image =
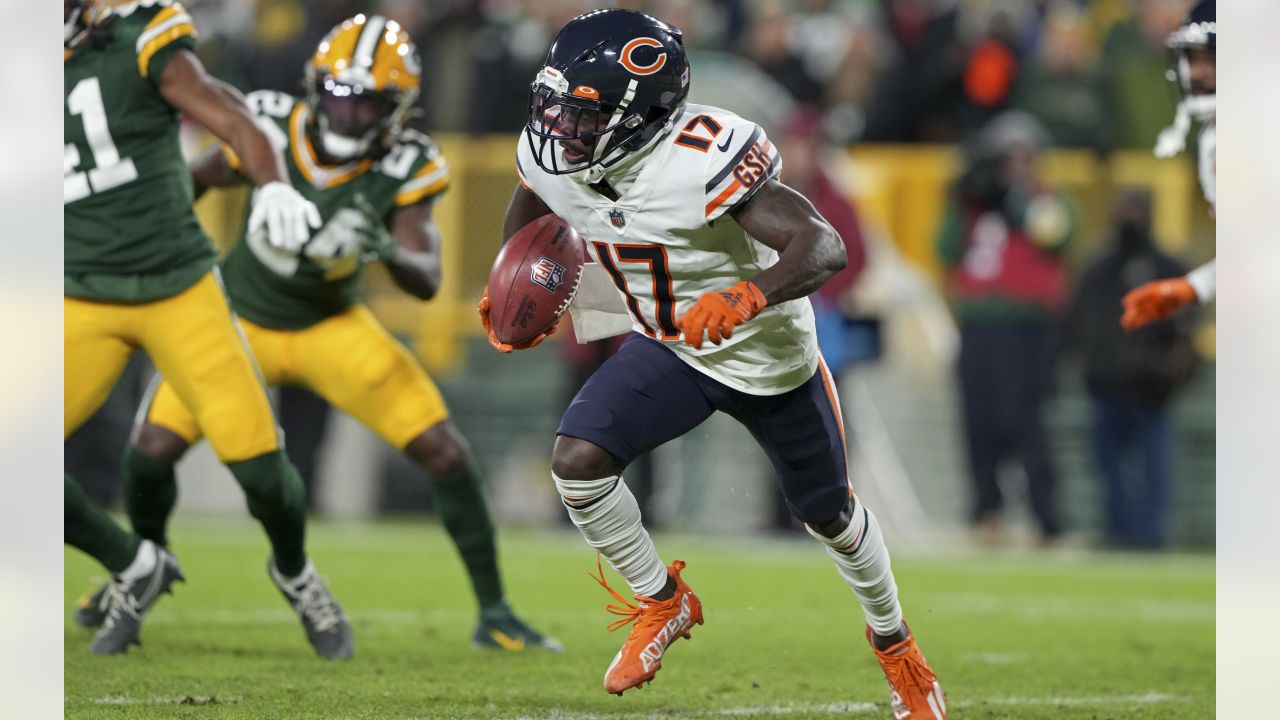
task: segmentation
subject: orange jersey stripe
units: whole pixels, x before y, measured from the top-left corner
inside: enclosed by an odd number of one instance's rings
[[[742,183],[736,179],[730,185],[715,198],[706,205],[704,214],[708,216],[717,208],[721,205],[738,190],[742,188]]]

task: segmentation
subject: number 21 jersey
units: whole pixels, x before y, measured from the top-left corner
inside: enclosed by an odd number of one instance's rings
[[[64,291],[69,295],[107,301],[140,302],[170,296],[187,288],[212,268],[216,254],[193,212],[191,179],[179,146],[179,115],[157,91],[163,70],[176,53],[194,48],[195,26],[180,4],[166,0],[141,0],[118,5],[105,23],[101,39],[89,39],[64,55]]]

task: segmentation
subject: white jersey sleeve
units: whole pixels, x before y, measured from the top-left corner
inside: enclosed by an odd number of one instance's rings
[[[719,128],[715,139],[708,145],[704,206],[706,222],[711,222],[728,212],[742,205],[769,180],[778,176],[781,169],[781,156],[760,126],[735,118],[741,123],[734,126]],[[715,127],[712,116],[700,115],[695,120],[701,125]]]

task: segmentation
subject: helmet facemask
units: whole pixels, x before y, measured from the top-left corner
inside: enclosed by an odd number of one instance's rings
[[[637,113],[627,111],[625,97],[622,104],[606,103],[585,94],[571,95],[554,86],[559,73],[549,68],[544,68],[531,88],[529,116],[525,129],[534,151],[535,160],[542,169],[551,174],[570,174],[598,166],[610,168],[638,146],[635,142],[644,130],[644,119]]]
[[[1216,9],[1214,0],[1202,0],[1190,9],[1181,26],[1170,35],[1165,44],[1171,53],[1171,63],[1165,77],[1177,88],[1179,97],[1173,124],[1159,133],[1154,151],[1158,157],[1167,158],[1182,152],[1186,146],[1186,139],[1193,121],[1209,123],[1214,121],[1216,113]]]
[[[416,95],[413,91],[373,90],[366,84],[355,82],[343,82],[331,74],[316,72],[313,66],[308,66],[309,83],[308,102],[310,107],[313,138],[322,157],[338,164],[385,151],[388,142],[399,132],[407,118]]]
[[[1193,62],[1203,63],[1216,61],[1214,48],[1190,47],[1180,47],[1172,50],[1172,61],[1166,77],[1178,88],[1179,100],[1193,119],[1203,122],[1213,120],[1216,114],[1216,80],[1213,88],[1205,87],[1194,74],[1192,67]]]

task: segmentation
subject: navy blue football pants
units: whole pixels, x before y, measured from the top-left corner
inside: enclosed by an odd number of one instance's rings
[[[839,515],[850,497],[843,432],[833,388],[828,384],[823,366],[804,384],[781,395],[759,396],[735,390],[694,369],[661,343],[636,333],[588,379],[568,408],[556,433],[585,440],[607,451],[623,468],[638,456],[691,431],[717,410],[727,413],[745,426],[762,448],[773,467],[788,505],[799,520],[814,525],[825,523]]]

